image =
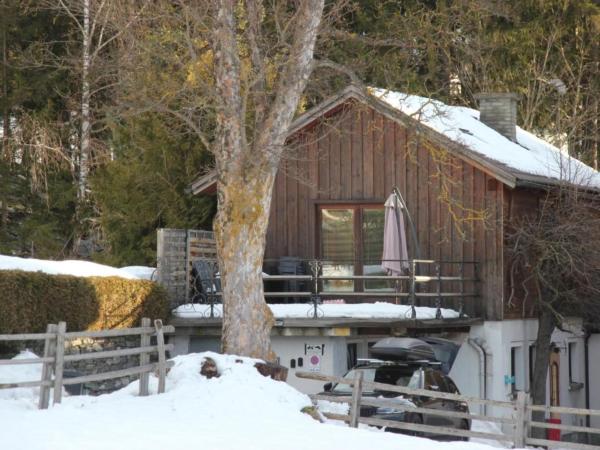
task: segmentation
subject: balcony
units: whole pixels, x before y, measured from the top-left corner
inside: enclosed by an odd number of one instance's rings
[[[324,319],[333,308],[328,305],[347,305],[366,304],[380,302],[406,306],[405,320],[417,320],[422,307],[434,308],[431,319],[442,320],[450,318],[447,311],[452,311],[451,317],[460,319],[480,317],[481,308],[477,301],[479,280],[477,274],[477,263],[472,261],[439,261],[423,259],[404,260],[407,271],[399,275],[387,275],[381,267],[382,261],[333,261],[287,257],[265,261],[263,276],[266,303],[277,305],[306,304],[306,319]],[[198,259],[192,264],[188,301],[180,303],[205,305],[203,317],[207,319],[219,318],[222,310],[220,306],[222,294],[218,267],[215,259]],[[286,307],[275,307],[280,310]]]

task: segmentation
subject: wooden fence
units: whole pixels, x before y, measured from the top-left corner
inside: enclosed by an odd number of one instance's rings
[[[51,389],[53,392],[53,404],[61,403],[63,386],[117,378],[133,375],[140,375],[139,396],[145,396],[149,394],[149,374],[156,371],[159,379],[158,393],[163,393],[165,389],[166,369],[172,366],[172,362],[166,360],[165,352],[173,348],[172,344],[165,344],[164,334],[174,332],[174,327],[169,325],[163,327],[162,320],[156,320],[151,327],[151,320],[143,317],[141,327],[92,331],[85,331],[67,332],[65,321],[57,324],[49,324],[45,333],[19,334],[12,334],[0,335],[0,341],[17,341],[44,340],[44,352],[42,358],[14,359],[8,359],[0,360],[0,365],[42,364],[42,375],[40,381],[29,381],[6,383],[0,383],[0,389],[4,389],[24,387],[40,387],[39,409],[48,409]],[[65,362],[121,357],[139,355],[140,362],[139,366],[118,370],[70,378],[63,378]],[[140,335],[140,346],[135,348],[91,352],[71,355],[65,355],[65,341],[82,338],[105,338]],[[150,356],[153,352],[158,354],[158,363],[150,363]],[[156,336],[156,345],[151,345],[151,336]]]
[[[455,436],[467,438],[478,438],[512,443],[513,448],[524,448],[528,445],[543,446],[550,448],[589,450],[598,450],[599,446],[579,443],[534,438],[529,436],[531,428],[557,429],[567,431],[600,434],[600,429],[533,421],[531,417],[533,411],[542,411],[548,413],[590,416],[600,416],[600,410],[596,410],[562,407],[552,407],[540,405],[530,405],[528,395],[523,392],[518,392],[517,398],[514,402],[491,400],[430,390],[417,389],[363,380],[363,372],[356,371],[355,379],[350,379],[309,372],[296,372],[297,377],[307,379],[348,385],[352,387],[352,396],[342,396],[323,394],[311,394],[311,399],[350,404],[348,415],[324,413],[327,418],[348,422],[351,427],[358,427],[359,423],[375,426],[420,432],[435,435]],[[478,420],[509,425],[513,433],[503,434],[457,429],[447,427],[401,422],[360,416],[360,405],[393,408],[397,410],[423,414]],[[507,409],[511,411],[510,417],[474,414],[464,412],[423,408],[401,403],[388,398],[362,397],[364,388],[414,396],[421,396],[439,399],[486,405]]]

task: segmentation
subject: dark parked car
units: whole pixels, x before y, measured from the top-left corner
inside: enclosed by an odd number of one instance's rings
[[[358,365],[347,373],[344,378],[354,379],[356,371],[363,371],[363,381],[371,381],[417,389],[424,389],[450,393],[459,394],[458,389],[453,381],[439,369],[439,363],[416,361],[397,362],[399,361],[386,362],[373,360]],[[404,411],[388,407],[361,406],[361,417],[368,417],[410,423],[449,427],[468,430],[471,424],[468,419],[451,417],[444,414],[436,415]],[[384,390],[375,390],[363,389],[363,397],[382,397],[390,399],[395,398],[400,404],[444,411],[469,412],[467,404],[463,402],[422,396],[406,395]],[[335,384],[327,383],[324,388],[328,395],[343,396],[351,395],[352,387],[345,384]],[[422,436],[428,433],[410,432],[399,429],[387,428],[388,431],[407,433]],[[441,435],[431,435],[438,439]]]

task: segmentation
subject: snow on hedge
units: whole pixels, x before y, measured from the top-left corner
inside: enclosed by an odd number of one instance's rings
[[[128,267],[121,269],[109,266],[82,260],[70,260],[58,261],[16,257],[4,255],[0,255],[0,270],[20,270],[30,272],[41,272],[53,275],[69,275],[83,277],[88,277],[95,276],[104,277],[115,276],[128,279],[149,279],[155,270],[154,268],[139,266]]]
[[[253,366],[254,360],[211,353],[183,355],[175,358],[175,365],[168,374],[166,394],[156,395],[156,378],[151,379],[151,396],[141,398],[136,395],[138,388],[137,381],[115,393],[96,397],[79,396],[63,398],[63,403],[44,411],[31,409],[36,404],[30,399],[19,402],[0,399],[0,422],[4,431],[2,438],[3,448],[14,450],[119,450],[124,449],[165,450],[186,450],[200,448],[226,450],[234,449],[287,450],[362,450],[370,448],[381,450],[411,449],[416,450],[492,450],[488,445],[461,442],[445,443],[419,438],[384,432],[373,428],[351,429],[336,423],[320,423],[301,411],[303,407],[311,405],[309,398],[285,383],[271,380],[260,375]],[[214,358],[222,376],[208,380],[199,373],[202,360],[207,356]]]
[[[318,305],[319,316],[330,318],[343,318],[366,319],[370,318],[385,319],[411,319],[411,307],[407,305],[399,305],[382,302],[374,303],[346,304],[322,304]],[[313,305],[306,303],[301,304],[269,304],[275,318],[280,319],[304,319],[313,317]],[[203,304],[184,304],[176,308],[173,312],[173,316],[184,318],[206,318],[210,313],[210,306]],[[424,307],[415,307],[417,319],[423,320],[436,318],[436,308]],[[458,318],[459,314],[457,311],[441,308],[442,318]],[[214,305],[214,314],[218,317],[222,316],[222,305]]]
[[[156,268],[152,267],[142,266],[127,266],[119,269],[120,271],[125,272],[137,278],[141,279],[152,280],[156,280]]]

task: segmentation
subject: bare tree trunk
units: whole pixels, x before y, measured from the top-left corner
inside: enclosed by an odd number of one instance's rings
[[[264,177],[257,177],[246,182],[241,178],[222,186],[220,190],[219,209],[214,227],[215,228],[219,259],[219,265],[223,287],[224,316],[223,321],[223,352],[241,354],[269,361],[274,359],[270,341],[270,333],[273,322],[273,316],[264,299],[262,273],[263,260],[274,174]]]
[[[270,103],[266,101],[265,83],[255,83],[258,115],[253,127],[254,142],[249,142],[246,135],[246,122],[248,115],[243,100],[241,65],[238,45],[236,9],[240,6],[236,0],[214,1],[215,25],[213,33],[214,69],[219,102],[217,108],[217,137],[213,148],[219,178],[218,189],[218,211],[214,226],[223,288],[223,351],[272,361],[274,357],[270,341],[270,332],[273,322],[273,316],[264,299],[262,275],[262,267],[273,185],[283,150],[287,132],[313,67],[313,53],[324,6],[324,0],[305,0],[299,3],[295,18],[293,39]],[[251,48],[258,45],[261,26],[260,2],[247,1]],[[262,65],[259,49],[252,48],[254,64]],[[259,66],[255,72],[267,76]]]
[[[3,82],[2,89],[4,101],[2,114],[3,124],[2,147],[0,155],[0,170],[3,165],[7,165],[7,170],[0,173],[3,177],[8,175],[8,171],[10,155],[9,146],[10,122],[10,110],[8,102],[8,82],[7,78],[8,74],[8,63],[7,42],[6,25],[4,22],[2,29],[2,78]],[[8,221],[8,196],[6,191],[2,189],[2,198],[0,198],[2,205],[0,213],[0,226],[3,227],[7,225]],[[6,189],[8,180],[0,180]]]
[[[532,400],[533,404],[542,405],[546,403],[547,380],[551,347],[551,337],[555,327],[555,320],[553,314],[547,309],[543,309],[539,317],[539,322],[536,343],[536,350],[531,392]],[[533,437],[542,438],[545,436],[545,429],[533,428],[532,431]],[[544,412],[533,412],[533,420],[542,422],[546,419]]]
[[[90,55],[90,8],[89,0],[83,0],[82,54],[82,95],[81,118],[81,134],[79,164],[79,174],[78,195],[80,203],[85,199],[88,181],[90,158],[91,125],[90,114],[90,90],[89,77]]]
[[[8,60],[7,45],[6,26],[4,23],[2,31],[2,76],[3,84],[2,88],[4,101],[2,114],[3,120],[2,154],[3,157],[8,158],[8,144],[10,129],[10,114],[8,102],[8,82],[7,78],[8,74]]]

